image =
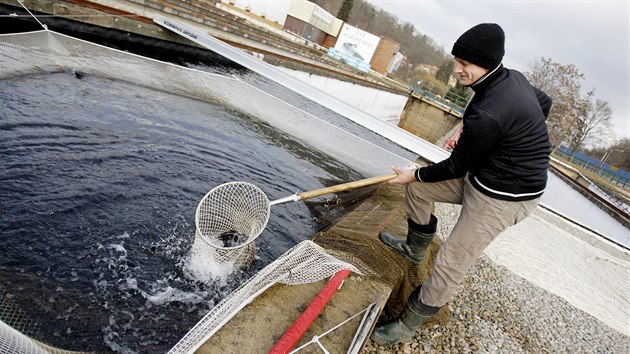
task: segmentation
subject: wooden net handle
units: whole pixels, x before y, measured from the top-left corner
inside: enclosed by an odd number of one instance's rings
[[[301,200],[308,199],[328,194],[334,193],[376,184],[388,181],[393,179],[397,177],[397,173],[390,173],[392,174],[383,175],[360,180],[337,185],[314,190],[305,192],[297,193],[297,201]]]

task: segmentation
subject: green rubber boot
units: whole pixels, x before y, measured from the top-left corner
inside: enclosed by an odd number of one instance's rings
[[[429,224],[425,225],[419,225],[408,218],[408,233],[406,239],[402,239],[384,231],[379,234],[379,239],[386,245],[401,254],[405,256],[407,260],[415,264],[420,264],[424,259],[428,247],[436,233],[437,225],[437,218],[433,215],[431,215]]]
[[[405,343],[411,341],[417,329],[425,323],[429,319],[439,311],[440,307],[433,307],[425,305],[419,300],[419,296],[420,286],[412,294],[406,304],[402,312],[398,318],[376,326],[371,336],[373,341],[383,346],[390,346],[399,343]]]

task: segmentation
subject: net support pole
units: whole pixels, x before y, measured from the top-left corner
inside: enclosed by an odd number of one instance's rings
[[[312,323],[325,307],[332,297],[340,287],[343,281],[348,277],[351,272],[350,270],[341,270],[336,273],[328,282],[320,292],[311,302],[304,312],[299,316],[268,353],[271,354],[286,354],[294,347],[310,326]]]

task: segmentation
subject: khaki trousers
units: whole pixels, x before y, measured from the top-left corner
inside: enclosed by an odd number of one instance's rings
[[[420,293],[420,300],[426,305],[437,307],[444,306],[452,297],[457,288],[464,278],[467,271],[490,243],[503,231],[527,217],[538,207],[539,199],[518,202],[498,200],[487,196],[478,191],[470,182],[467,176],[463,178],[434,183],[412,182],[406,185],[405,210],[410,219],[420,225],[425,225],[429,223],[433,202],[440,202],[458,204],[462,205],[460,217],[449,236],[442,244],[434,264],[431,276],[422,286]]]

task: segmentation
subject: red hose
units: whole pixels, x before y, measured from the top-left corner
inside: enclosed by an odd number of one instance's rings
[[[286,354],[294,347],[310,326],[312,323],[325,307],[335,293],[339,288],[344,279],[352,272],[349,270],[341,270],[336,273],[329,281],[315,298],[314,298],[306,309],[283,335],[280,339],[268,353],[271,354]]]

